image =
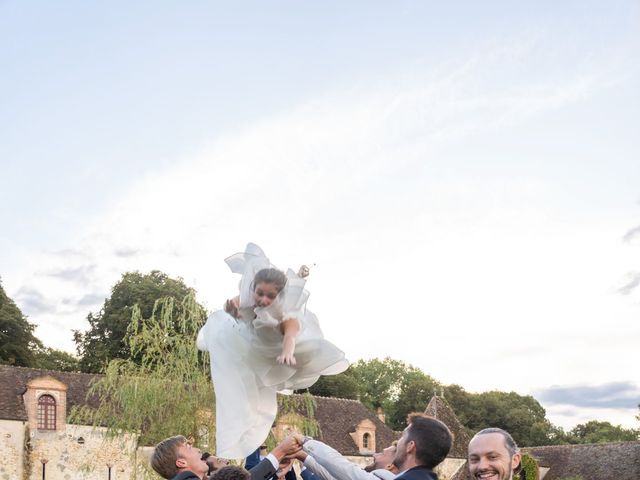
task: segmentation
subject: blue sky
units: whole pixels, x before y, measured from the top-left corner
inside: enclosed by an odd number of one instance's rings
[[[233,293],[235,281],[221,260],[251,241],[261,244],[274,263],[283,267],[316,262],[310,281],[311,304],[324,330],[353,360],[388,355],[414,364],[444,383],[457,383],[474,392],[498,388],[537,395],[553,421],[566,427],[594,418],[635,426],[636,404],[640,402],[638,292],[618,293],[639,271],[637,236],[623,242],[624,234],[640,224],[639,99],[640,8],[636,2],[461,2],[448,5],[425,2],[151,2],[94,4],[0,1],[0,113],[1,211],[0,261],[2,282],[48,345],[72,351],[71,329],[85,329],[87,312],[96,311],[124,271],[159,269],[186,280],[211,310]]]

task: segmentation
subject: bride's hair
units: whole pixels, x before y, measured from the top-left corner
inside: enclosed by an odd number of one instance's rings
[[[277,269],[273,268],[267,268],[261,270],[257,272],[252,283],[252,290],[255,290],[255,286],[259,283],[263,283],[274,284],[278,292],[281,292],[286,284],[287,280],[286,275],[281,271]]]

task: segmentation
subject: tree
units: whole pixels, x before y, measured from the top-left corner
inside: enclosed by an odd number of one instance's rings
[[[29,322],[14,302],[6,294],[0,281],[0,364],[29,367],[34,366],[35,358],[33,352],[43,344],[35,337],[34,333],[35,325]]]
[[[382,360],[376,358],[368,361],[360,360],[351,365],[350,369],[353,376],[358,379],[360,400],[366,406],[375,411],[378,407],[382,407],[386,411],[388,411],[399,395],[401,379],[404,373],[409,369],[414,369],[400,361],[386,357]]]
[[[309,388],[309,392],[313,395],[328,397],[332,397],[350,399],[358,399],[359,382],[353,375],[352,371],[348,370],[337,375],[321,376],[315,384]]]
[[[544,445],[557,442],[557,430],[546,417],[546,410],[531,396],[523,396],[513,392],[492,391],[475,394],[466,392],[463,388],[457,385],[453,385],[445,388],[445,395],[459,419],[465,426],[473,432],[490,427],[498,427],[509,431],[519,446],[527,446]]]
[[[615,426],[608,422],[597,421],[593,420],[586,423],[577,425],[567,433],[567,442],[573,444],[583,444],[628,441],[635,441],[640,439],[640,430],[632,429],[627,429],[619,425]]]
[[[127,359],[112,359],[107,366],[105,375],[90,387],[87,398],[97,399],[98,406],[94,408],[91,403],[72,410],[70,422],[107,427],[107,434],[115,438],[123,432],[140,433],[139,444],[152,445],[167,437],[181,433],[191,438],[198,446],[209,446],[215,431],[214,416],[210,413],[215,402],[208,365],[207,354],[198,351],[193,339],[205,321],[204,312],[196,302],[194,292],[190,292],[179,304],[172,298],[165,298],[154,303],[148,318],[143,318],[141,309],[134,305],[125,343],[132,355]]]
[[[321,377],[318,383],[309,389],[312,394],[347,398],[358,399],[371,410],[376,411],[379,407],[383,409],[386,415],[388,424],[392,428],[402,430],[406,425],[406,419],[408,414],[414,411],[424,411],[435,389],[440,384],[417,368],[400,361],[387,357],[383,359],[360,360],[351,365],[347,371],[337,376]]]
[[[41,347],[35,351],[34,355],[35,359],[33,367],[37,368],[51,370],[71,372],[75,372],[79,371],[79,362],[78,358],[67,352],[47,347]]]
[[[405,428],[407,424],[407,415],[413,412],[423,412],[434,394],[435,391],[440,388],[440,384],[431,377],[427,375],[419,369],[408,366],[401,378],[396,402],[387,415],[387,421],[392,428],[396,430],[401,430]]]
[[[186,286],[182,278],[174,279],[159,271],[155,270],[145,275],[138,272],[129,272],[124,274],[121,279],[113,288],[110,298],[106,299],[101,310],[97,314],[89,313],[87,319],[91,327],[86,332],[74,331],[74,339],[80,359],[80,371],[93,373],[102,372],[111,359],[131,359],[138,363],[141,359],[140,354],[133,356],[129,346],[125,341],[125,336],[131,322],[134,305],[138,305],[143,318],[151,318],[156,300],[163,298],[173,298],[177,303],[177,317],[181,315],[181,300],[194,291]],[[204,308],[199,307],[204,315]],[[164,303],[158,308],[164,308]]]

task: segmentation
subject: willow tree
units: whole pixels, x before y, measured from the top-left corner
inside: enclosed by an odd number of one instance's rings
[[[107,427],[107,436],[114,438],[124,432],[139,434],[139,445],[153,445],[164,438],[182,433],[201,447],[209,447],[214,438],[215,426],[213,413],[214,397],[208,365],[208,354],[197,351],[195,339],[205,320],[202,309],[195,300],[195,295],[191,291],[178,306],[173,298],[166,298],[156,301],[149,318],[143,318],[137,304],[132,311],[132,319],[125,339],[136,361],[119,359],[110,361],[103,376],[93,383],[87,395],[87,404],[79,408],[74,408],[71,414],[71,422]]]

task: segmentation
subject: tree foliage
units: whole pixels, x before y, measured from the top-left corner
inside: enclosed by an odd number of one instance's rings
[[[34,367],[36,368],[50,370],[71,372],[75,372],[79,371],[79,359],[71,354],[64,351],[42,346],[34,352]]]
[[[8,297],[0,282],[0,364],[29,367],[35,366],[35,360],[34,352],[42,346],[41,342],[35,337],[34,333],[35,325],[29,322],[12,299]]]
[[[640,429],[626,429],[620,425],[614,426],[609,422],[597,421],[593,420],[586,423],[577,425],[566,434],[565,439],[566,443],[577,444],[603,443],[607,442],[634,441],[640,439]]]
[[[366,406],[374,411],[381,407],[386,415],[388,424],[394,429],[401,430],[406,426],[406,419],[408,414],[414,411],[423,411],[436,388],[440,388],[438,383],[419,369],[403,362],[387,357],[383,359],[360,360],[351,365],[347,371],[337,376],[321,377],[320,381],[309,389],[312,394],[324,396],[358,399]]]
[[[491,427],[498,427],[509,431],[518,445],[525,446],[545,445],[557,443],[557,430],[546,417],[546,410],[531,396],[525,396],[512,392],[493,391],[478,393],[469,393],[457,384],[445,388],[445,397],[451,405],[462,424],[466,426],[472,433],[481,429]]]
[[[309,388],[309,392],[313,395],[325,397],[331,397],[349,399],[354,400],[358,398],[359,383],[350,370],[348,370],[337,375],[321,376],[317,382],[313,386]]]
[[[80,408],[74,408],[71,414],[71,423],[81,423],[106,427],[109,435],[116,436],[123,432],[140,433],[139,443],[143,445],[155,444],[162,439],[180,433],[193,439],[194,443],[204,447],[213,442],[215,427],[214,418],[211,412],[214,402],[213,388],[210,379],[207,356],[196,349],[195,338],[205,319],[202,309],[196,302],[194,293],[190,292],[179,304],[171,297],[156,301],[148,317],[144,319],[141,309],[134,305],[132,309],[132,317],[125,342],[132,355],[130,359],[112,359],[109,363],[104,376],[93,384],[87,398],[98,398],[98,408],[87,405]]]
[[[323,377],[317,384],[310,388],[310,392],[317,395],[353,398],[358,398],[365,406],[375,411],[379,406],[383,409],[390,427],[399,431],[405,427],[407,415],[415,411],[424,411],[434,393],[442,393],[470,435],[486,427],[500,427],[510,432],[518,444],[522,446],[544,445],[566,443],[563,431],[550,423],[543,408],[532,396],[523,396],[516,393],[495,391],[479,393],[467,393],[462,386],[454,385],[444,386],[418,368],[387,357],[383,359],[361,360],[355,363],[343,374],[333,377]]]
[[[132,360],[138,364],[141,360],[141,353],[133,354],[124,338],[131,323],[134,305],[138,306],[142,318],[150,318],[156,306],[156,300],[169,297],[175,300],[177,319],[182,313],[181,300],[194,291],[186,286],[181,278],[173,279],[161,272],[155,270],[146,275],[138,272],[129,272],[124,274],[121,279],[113,288],[110,297],[106,299],[101,310],[97,314],[89,313],[87,319],[91,328],[84,332],[74,331],[74,339],[80,359],[80,369],[84,372],[96,373],[102,372],[111,359]],[[203,315],[204,309],[198,306]]]
[[[530,455],[524,452],[521,457],[521,470],[520,477],[524,480],[539,480],[539,467],[535,458]]]

